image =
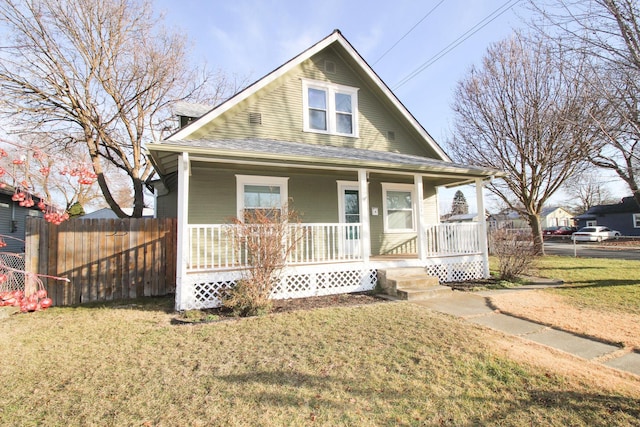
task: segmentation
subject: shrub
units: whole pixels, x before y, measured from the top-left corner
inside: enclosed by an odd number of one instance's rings
[[[269,298],[273,289],[282,279],[282,271],[289,255],[296,247],[302,236],[300,228],[295,226],[299,222],[297,213],[284,209],[259,209],[244,211],[243,220],[235,218],[231,221],[235,226],[230,229],[231,238],[235,245],[236,252],[241,255],[248,266],[243,272],[243,277],[227,294],[223,299],[223,305],[233,310],[236,315],[243,316],[250,316],[266,314],[271,310],[271,302]]]
[[[533,242],[530,236],[524,234],[502,229],[498,229],[490,231],[490,252],[498,258],[499,272],[499,277],[501,280],[512,281],[521,275],[528,272],[535,258]]]

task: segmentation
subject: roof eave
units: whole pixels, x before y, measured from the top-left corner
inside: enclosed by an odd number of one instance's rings
[[[418,173],[441,173],[459,175],[469,175],[468,182],[474,182],[474,178],[493,178],[503,176],[503,172],[497,170],[471,167],[436,165],[410,165],[401,163],[332,158],[321,158],[309,156],[267,153],[260,153],[260,163],[281,162],[292,166],[297,164],[312,165],[332,165],[343,168],[347,167],[357,169],[364,168],[391,171],[400,171]],[[240,162],[245,159],[256,159],[256,152],[220,149],[213,149],[209,147],[200,147],[166,144],[149,144],[147,148],[151,158],[158,171],[162,170],[167,172],[156,159],[155,152],[163,152],[179,154],[185,152],[192,156],[201,156],[210,161],[235,159]]]

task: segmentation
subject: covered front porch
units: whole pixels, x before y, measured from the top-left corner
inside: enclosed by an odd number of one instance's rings
[[[289,235],[299,238],[298,246],[288,255],[283,280],[273,293],[272,298],[291,298],[369,290],[376,286],[378,269],[416,266],[443,282],[487,277],[489,273],[484,215],[479,215],[477,223],[441,224],[439,220],[438,188],[475,183],[477,212],[484,212],[483,184],[495,171],[458,165],[413,155],[270,141],[256,140],[251,142],[227,141],[205,141],[203,147],[162,144],[153,149],[155,166],[165,176],[166,196],[158,205],[165,216],[178,216],[176,308],[180,310],[218,306],[226,289],[235,285],[249,265],[247,253],[233,239],[233,218],[242,220],[247,211],[274,207],[283,211],[293,209],[301,214],[302,223],[290,223]]]
[[[203,215],[205,194],[218,199],[226,196],[234,210],[228,209],[227,217],[242,218],[243,209],[253,208],[254,192],[267,191],[272,204],[274,196],[283,207],[287,203],[304,213],[303,219],[311,218],[311,222],[293,223],[288,226],[288,238],[297,239],[297,246],[287,256],[284,278],[273,292],[272,298],[294,298],[372,290],[376,287],[378,270],[402,267],[419,267],[442,282],[460,281],[488,277],[488,262],[484,216],[480,214],[478,223],[439,224],[437,197],[437,185],[460,178],[433,174],[380,171],[368,168],[332,171],[266,166],[251,174],[242,169],[226,170],[222,165],[183,153],[179,163],[178,184],[182,198],[178,200],[179,211],[178,274],[177,309],[206,308],[220,306],[223,293],[241,278],[243,270],[251,267],[246,249],[233,240],[235,225],[228,222],[200,223],[204,217],[222,217],[220,212]],[[476,178],[476,203],[480,211],[484,212],[483,178]],[[223,190],[204,188],[201,181],[224,182]],[[224,196],[230,187],[235,188],[234,194]],[[320,221],[324,218],[338,220],[331,222]]]

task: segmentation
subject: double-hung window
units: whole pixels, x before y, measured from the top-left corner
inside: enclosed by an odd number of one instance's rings
[[[414,191],[414,186],[409,184],[399,184],[383,183],[383,200],[384,232],[389,233],[415,232],[416,231],[414,209],[415,198]]]
[[[251,215],[257,211],[261,211],[269,215],[280,215],[286,206],[287,196],[288,196],[287,185],[288,178],[263,176],[241,175],[236,175],[237,185],[237,198],[238,218],[244,220],[255,216]]]
[[[640,214],[633,214],[633,222],[634,228],[640,228]]]
[[[317,81],[302,79],[303,89],[304,118],[303,122],[305,131],[310,132],[324,133],[358,137],[357,113],[357,88]]]

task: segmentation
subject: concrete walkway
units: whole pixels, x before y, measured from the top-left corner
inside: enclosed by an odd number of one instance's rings
[[[640,376],[640,353],[634,352],[624,352],[620,347],[553,328],[531,321],[500,313],[490,305],[489,298],[492,294],[504,292],[521,292],[527,290],[539,288],[545,285],[532,285],[525,287],[476,293],[455,291],[446,295],[435,297],[427,300],[410,302],[430,309],[462,318],[470,322],[545,345],[591,361],[598,362],[603,359],[602,364]]]

